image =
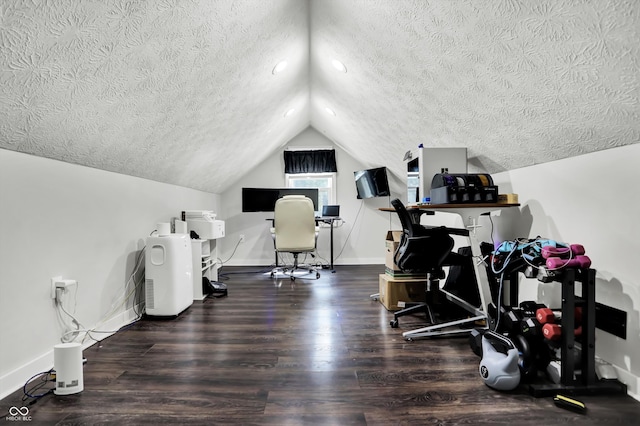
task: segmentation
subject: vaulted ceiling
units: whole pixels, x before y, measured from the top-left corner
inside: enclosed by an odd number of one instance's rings
[[[402,154],[419,146],[467,146],[471,171],[496,172],[640,142],[640,4],[632,0],[176,0],[3,0],[0,4],[0,147],[106,170],[219,193],[310,125],[366,165],[389,165],[400,175]],[[332,60],[342,61],[347,71],[334,68]],[[288,64],[280,73],[273,69],[283,60]]]

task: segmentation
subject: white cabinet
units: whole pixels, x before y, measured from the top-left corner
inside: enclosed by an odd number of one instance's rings
[[[225,222],[221,220],[215,220],[215,214],[210,211],[201,211],[191,210],[182,212],[182,220],[186,223],[187,231],[190,235],[194,232],[200,239],[192,239],[193,285],[194,300],[203,300],[207,295],[203,290],[203,277],[212,282],[218,281],[218,270],[221,266],[217,259],[217,239],[225,237]]]
[[[217,260],[217,244],[215,239],[193,239],[192,242],[193,279],[193,295],[194,300],[202,300],[207,296],[203,291],[203,276],[212,281],[218,281],[218,270],[221,266]]]

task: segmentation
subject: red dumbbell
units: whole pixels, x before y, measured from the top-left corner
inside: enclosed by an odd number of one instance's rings
[[[559,340],[562,334],[562,327],[557,324],[548,323],[543,325],[542,330],[543,335],[545,339],[552,340]],[[574,331],[574,336],[580,336],[582,333],[582,326],[578,326]]]
[[[556,312],[548,308],[540,308],[536,310],[536,317],[537,321],[541,324],[555,323],[559,319],[561,318],[561,312]],[[577,325],[581,322],[582,318],[582,307],[575,307],[574,314],[574,319]]]
[[[577,244],[572,244],[568,247],[557,247],[549,245],[542,247],[541,252],[542,257],[545,259],[552,257],[559,257],[563,258],[574,257],[580,255],[585,255],[585,250],[583,245]]]
[[[537,321],[541,324],[554,323],[556,320],[556,314],[549,308],[539,308],[536,312],[536,317]]]
[[[591,261],[589,257],[585,255],[579,255],[575,257],[570,259],[562,259],[558,257],[551,257],[546,260],[545,264],[549,270],[555,270],[565,268],[589,268],[591,265]]]

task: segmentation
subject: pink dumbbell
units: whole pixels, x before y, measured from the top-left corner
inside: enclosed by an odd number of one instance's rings
[[[541,252],[543,258],[546,259],[553,257],[559,257],[563,258],[574,257],[585,254],[585,250],[583,246],[579,244],[572,244],[568,247],[562,247],[546,246],[542,247]]]
[[[546,260],[546,266],[551,270],[555,270],[563,268],[589,268],[591,265],[591,261],[589,257],[585,255],[579,255],[571,259],[564,259],[557,257],[551,257]]]

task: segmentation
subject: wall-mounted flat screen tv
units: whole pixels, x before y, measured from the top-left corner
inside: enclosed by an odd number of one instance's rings
[[[357,191],[357,198],[361,199],[386,196],[390,196],[390,191],[388,183],[387,172],[386,167],[379,167],[381,168],[376,168],[358,171],[353,172]]]
[[[287,195],[304,195],[312,200],[314,207],[314,211],[318,211],[318,188],[242,188],[242,212],[273,212],[275,208],[275,203],[277,199]]]

